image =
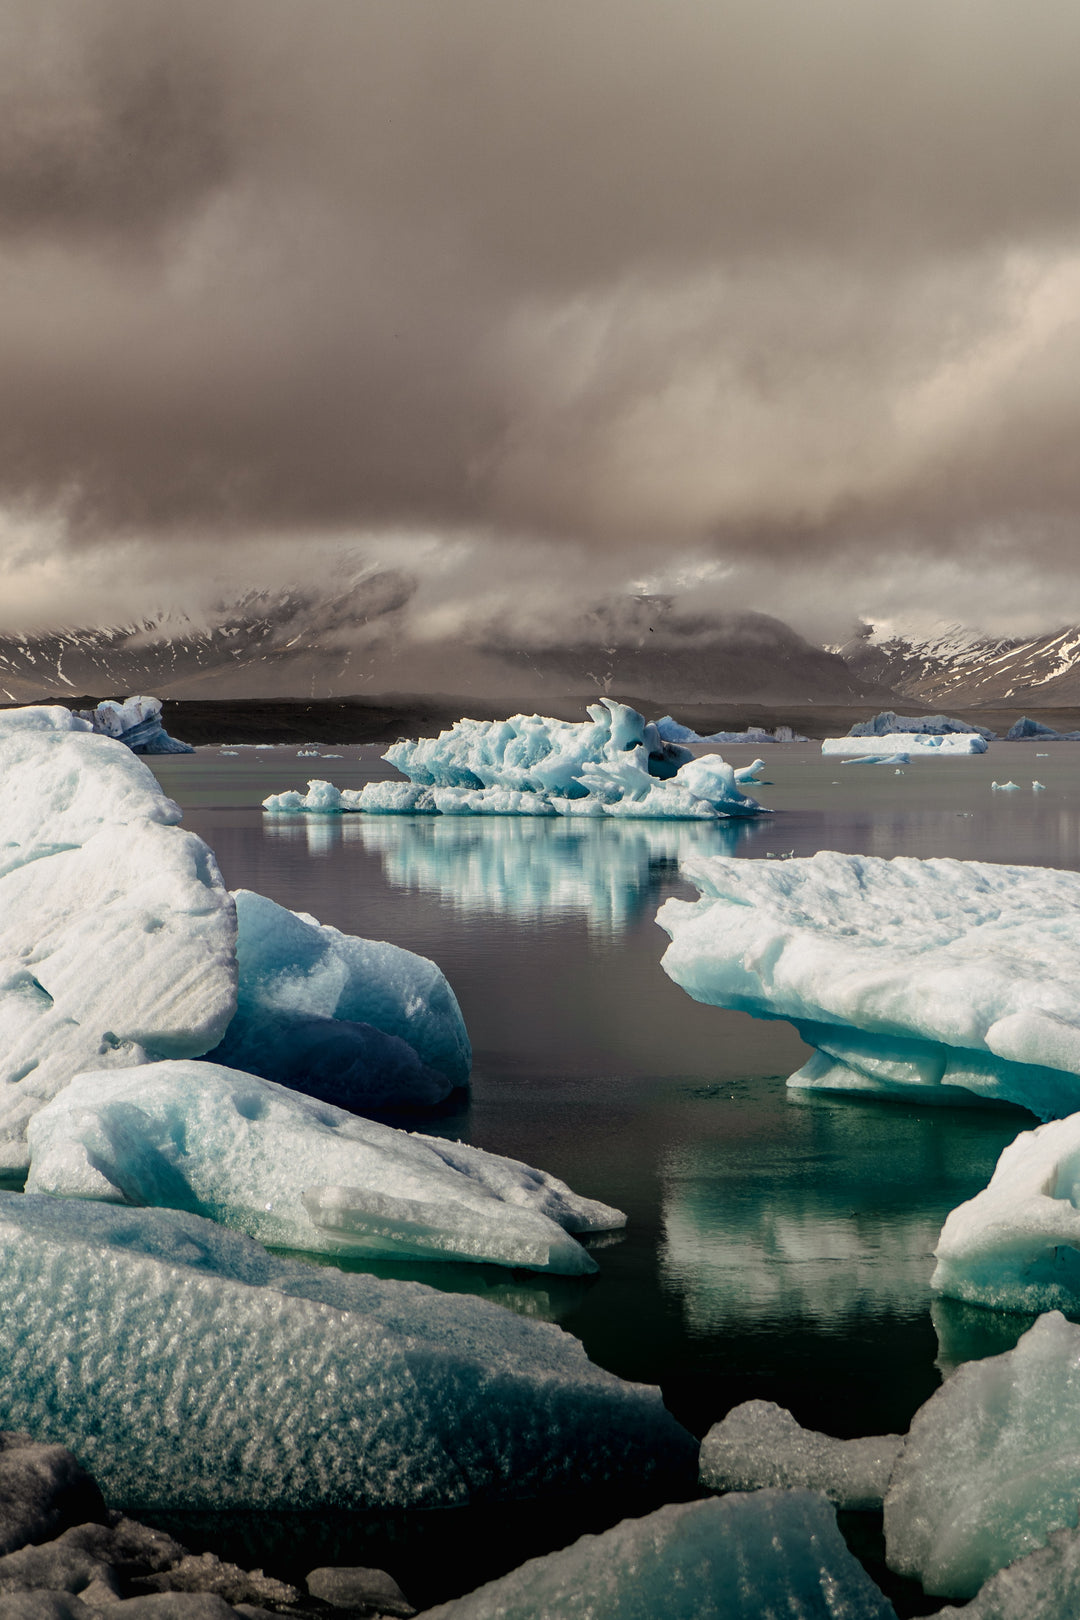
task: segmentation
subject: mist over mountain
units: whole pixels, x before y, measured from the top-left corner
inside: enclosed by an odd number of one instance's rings
[[[1080,703],[1080,626],[1066,626],[1041,636],[1013,637],[992,636],[956,623],[940,623],[925,629],[905,629],[886,624],[879,627],[867,625],[837,650],[857,679],[889,686],[899,694],[924,704],[963,707],[1026,702],[1033,705],[1070,707]]]

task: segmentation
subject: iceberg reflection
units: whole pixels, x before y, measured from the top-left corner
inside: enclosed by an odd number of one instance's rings
[[[387,881],[396,887],[434,893],[465,913],[497,913],[523,920],[552,915],[581,915],[596,932],[617,933],[658,896],[663,879],[674,876],[681,861],[692,855],[733,854],[766,831],[768,823],[745,820],[722,822],[623,822],[505,817],[348,817],[348,831],[369,851],[380,855]]]

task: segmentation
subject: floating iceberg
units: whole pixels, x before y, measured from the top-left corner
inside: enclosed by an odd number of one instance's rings
[[[682,744],[714,743],[721,744],[747,744],[753,746],[763,743],[787,743],[809,741],[806,737],[796,734],[790,726],[778,725],[773,732],[760,727],[749,727],[744,731],[720,731],[703,736],[692,729],[678,723],[670,716],[664,716],[655,723],[656,731],[664,742]]]
[[[972,1597],[989,1576],[1046,1543],[1052,1531],[1076,1526],[1080,1481],[1080,1329],[1055,1312],[1042,1316],[1010,1352],[961,1366],[917,1413],[893,1475],[884,1510],[887,1558],[892,1569],[920,1580],[928,1593],[959,1598]]]
[[[1080,731],[1062,732],[1027,717],[1024,717],[1014,723],[1006,734],[1006,741],[1025,740],[1054,741],[1066,740],[1071,741],[1080,740]]]
[[[150,755],[195,753],[191,745],[174,739],[165,731],[162,720],[162,701],[156,697],[132,696],[121,702],[105,700],[92,710],[76,711],[77,715],[88,722],[93,732],[117,739],[137,753]]]
[[[821,1497],[804,1491],[764,1491],[667,1506],[641,1519],[626,1520],[600,1535],[587,1535],[568,1548],[527,1562],[507,1575],[466,1596],[426,1611],[421,1620],[535,1620],[539,1617],[588,1616],[590,1620],[639,1620],[645,1616],[676,1620],[761,1620],[762,1616],[784,1616],[791,1620],[895,1620],[894,1610],[844,1544],[832,1509]]]
[[[263,802],[263,808],[271,814],[280,814],[304,812],[323,813],[343,813],[360,811],[360,790],[340,790],[325,779],[309,779],[307,793],[301,795],[296,789],[267,797]]]
[[[81,1070],[134,1066],[156,1058],[196,1056],[219,1041],[235,1009],[235,914],[211,852],[199,838],[176,827],[181,811],[161,790],[154,776],[127,748],[90,730],[67,711],[32,709],[0,716],[0,1165],[26,1165],[25,1121]]]
[[[247,890],[236,891],[238,985],[236,1013],[220,1043],[207,1055],[212,1061],[251,1072],[344,1107],[358,1109],[433,1105],[468,1082],[472,1052],[458,1002],[440,969],[431,960],[391,944],[351,936]]]
[[[131,1508],[442,1507],[478,1499],[529,1498],[608,1484],[686,1490],[696,1465],[697,1444],[665,1411],[658,1389],[624,1382],[589,1363],[580,1342],[560,1330],[465,1296],[272,1257],[255,1242],[192,1215],[22,1194],[0,1194],[0,1424],[68,1445],[96,1476],[108,1500]]]
[[[917,732],[896,732],[888,734],[887,743],[883,740],[878,757],[886,754],[905,753],[913,758],[972,755],[985,753],[989,746],[984,736],[974,732],[936,734]],[[857,756],[867,758],[866,735],[823,739],[820,752],[827,757]]]
[[[383,757],[409,779],[405,782],[368,783],[347,807],[380,814],[412,813],[615,817],[639,819],[708,819],[759,815],[764,808],[740,790],[734,769],[716,756],[693,757],[688,750],[665,742],[638,712],[610,699],[589,706],[590,722],[572,723],[536,716],[515,716],[503,722],[462,720],[436,738],[395,743]],[[307,808],[300,796],[279,793],[263,802],[272,814]]]
[[[949,1213],[935,1251],[938,1262],[930,1284],[936,1291],[972,1303],[1014,1311],[1077,1310],[1080,1306],[1080,1113],[1020,1134],[1002,1153],[987,1188]]]
[[[606,1230],[626,1224],[622,1212],[578,1196],[556,1179],[530,1167],[465,1145],[393,1130],[236,1070],[194,1060],[159,1063],[117,1073],[81,1075],[29,1123],[31,1162],[26,1191],[180,1210],[207,1217],[276,1248],[335,1254],[483,1261],[574,1275],[596,1271],[596,1264],[567,1233]]]
[[[803,1489],[822,1492],[837,1507],[848,1509],[876,1509],[882,1505],[895,1464],[905,1443],[901,1435],[886,1435],[844,1440],[803,1428],[787,1410],[769,1401],[754,1400],[741,1404],[710,1429],[702,1443],[700,1458],[701,1484],[716,1491],[746,1491],[770,1487]]]
[[[847,735],[854,737],[891,736],[898,733],[932,735],[967,734],[976,733],[987,741],[995,739],[997,735],[993,730],[940,714],[928,716],[907,717],[898,715],[895,711],[882,711],[871,720],[854,724]]]
[[[681,872],[702,891],[697,903],[669,899],[656,918],[673,940],[662,961],[667,974],[699,1001],[790,1020],[817,1052],[789,1085],[888,1092],[952,1101],[966,1092],[1019,1104],[1044,1117],[1074,1113],[1080,1100],[1080,873],[943,859],[881,858],[823,852],[808,859],[770,862],[715,856],[687,860]]]

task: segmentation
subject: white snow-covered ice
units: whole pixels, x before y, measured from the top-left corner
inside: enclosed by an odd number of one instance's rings
[[[268,796],[263,802],[263,808],[271,814],[312,813],[344,813],[360,811],[360,790],[340,790],[328,781],[321,779],[309,779],[306,793],[301,794],[296,789]]]
[[[1080,1328],[1053,1311],[1041,1317],[1010,1352],[962,1365],[916,1413],[903,1451],[895,1467],[884,1510],[887,1559],[891,1568],[920,1580],[929,1594],[969,1598],[997,1571],[1047,1543],[1051,1531],[1076,1528],[1080,1484]]]
[[[917,1094],[925,1100],[954,1100],[965,1092],[1021,1104],[1044,1118],[1073,1113],[1080,1103],[1080,873],[944,859],[884,858],[821,852],[810,858],[771,862],[717,856],[691,858],[680,870],[702,893],[697,903],[668,899],[656,917],[673,941],[662,959],[665,971],[697,1000],[791,1020],[816,1052],[790,1085]]]
[[[178,828],[180,810],[162,791],[152,773],[120,742],[91,734],[85,723],[61,708],[0,713],[0,1165],[26,1165],[25,1125],[29,1117],[81,1070],[133,1066],[155,1058],[196,1056],[219,1041],[235,1009],[235,914],[212,853],[199,838]]]
[[[196,752],[190,745],[173,738],[165,731],[162,719],[162,701],[156,697],[132,696],[121,702],[106,699],[92,710],[76,711],[80,718],[86,720],[94,732],[117,739],[137,753],[156,755],[165,754],[187,754]]]
[[[936,1291],[975,1304],[1015,1311],[1080,1310],[1080,1113],[1019,1134],[1002,1152],[987,1188],[949,1213],[935,1249],[937,1264],[930,1283]]]
[[[587,1535],[566,1549],[533,1560],[466,1596],[424,1612],[422,1620],[568,1620],[660,1620],[762,1620],[763,1616],[784,1616],[786,1620],[895,1620],[894,1610],[844,1544],[833,1511],[821,1496],[802,1491],[764,1491],[666,1506],[641,1519],[627,1519],[600,1535]]]
[[[251,1072],[349,1108],[432,1105],[469,1080],[471,1047],[456,997],[441,970],[429,959],[389,943],[350,936],[305,914],[295,913],[249,890],[235,892],[239,981],[235,1016],[210,1056],[213,1061]]]
[[[883,757],[887,754],[906,753],[913,759],[962,756],[986,753],[988,746],[986,739],[976,732],[950,733],[895,732],[883,735],[878,753]],[[826,757],[841,757],[848,756],[869,757],[866,734],[824,739],[821,744],[822,755]]]
[[[575,1195],[564,1183],[530,1166],[456,1142],[407,1133],[348,1113],[254,1076],[196,1060],[79,1076],[30,1122],[28,1192],[188,1211],[246,1233],[268,1246],[314,1253],[480,1261],[576,1275],[596,1271],[595,1262],[569,1234],[610,1229],[626,1223],[620,1211]]]
[[[622,1381],[590,1363],[578,1339],[466,1295],[273,1257],[255,1242],[194,1215],[27,1194],[0,1194],[0,1426],[68,1445],[100,1483],[107,1498],[129,1508],[439,1507],[662,1480],[664,1490],[685,1491],[696,1467],[697,1444],[665,1411],[658,1389]]]
[[[737,1406],[707,1432],[700,1453],[701,1484],[716,1491],[745,1491],[771,1487],[819,1491],[840,1509],[880,1509],[905,1439],[900,1435],[883,1435],[844,1440],[803,1428],[786,1409],[768,1401],[754,1400]]]

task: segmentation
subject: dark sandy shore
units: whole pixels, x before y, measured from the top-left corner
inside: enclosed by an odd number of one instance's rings
[[[192,744],[281,743],[388,744],[401,738],[436,735],[459,718],[500,719],[522,711],[521,701],[397,694],[376,699],[310,700],[300,699],[164,700],[163,721],[170,735]],[[666,706],[622,692],[612,694],[654,720],[671,711],[675,719],[705,735],[717,731],[786,725],[812,739],[846,734],[855,722],[871,718],[881,706],[873,702],[843,705],[804,703],[760,705],[740,701]],[[1080,729],[1080,708],[1018,707],[962,710],[949,708],[944,711],[1003,733],[1024,714],[1062,731]],[[588,703],[597,701],[596,691],[545,705],[544,712],[565,720],[584,720]],[[937,711],[905,699],[895,700],[901,714],[927,714]],[[90,708],[103,695],[68,698],[71,708]]]

